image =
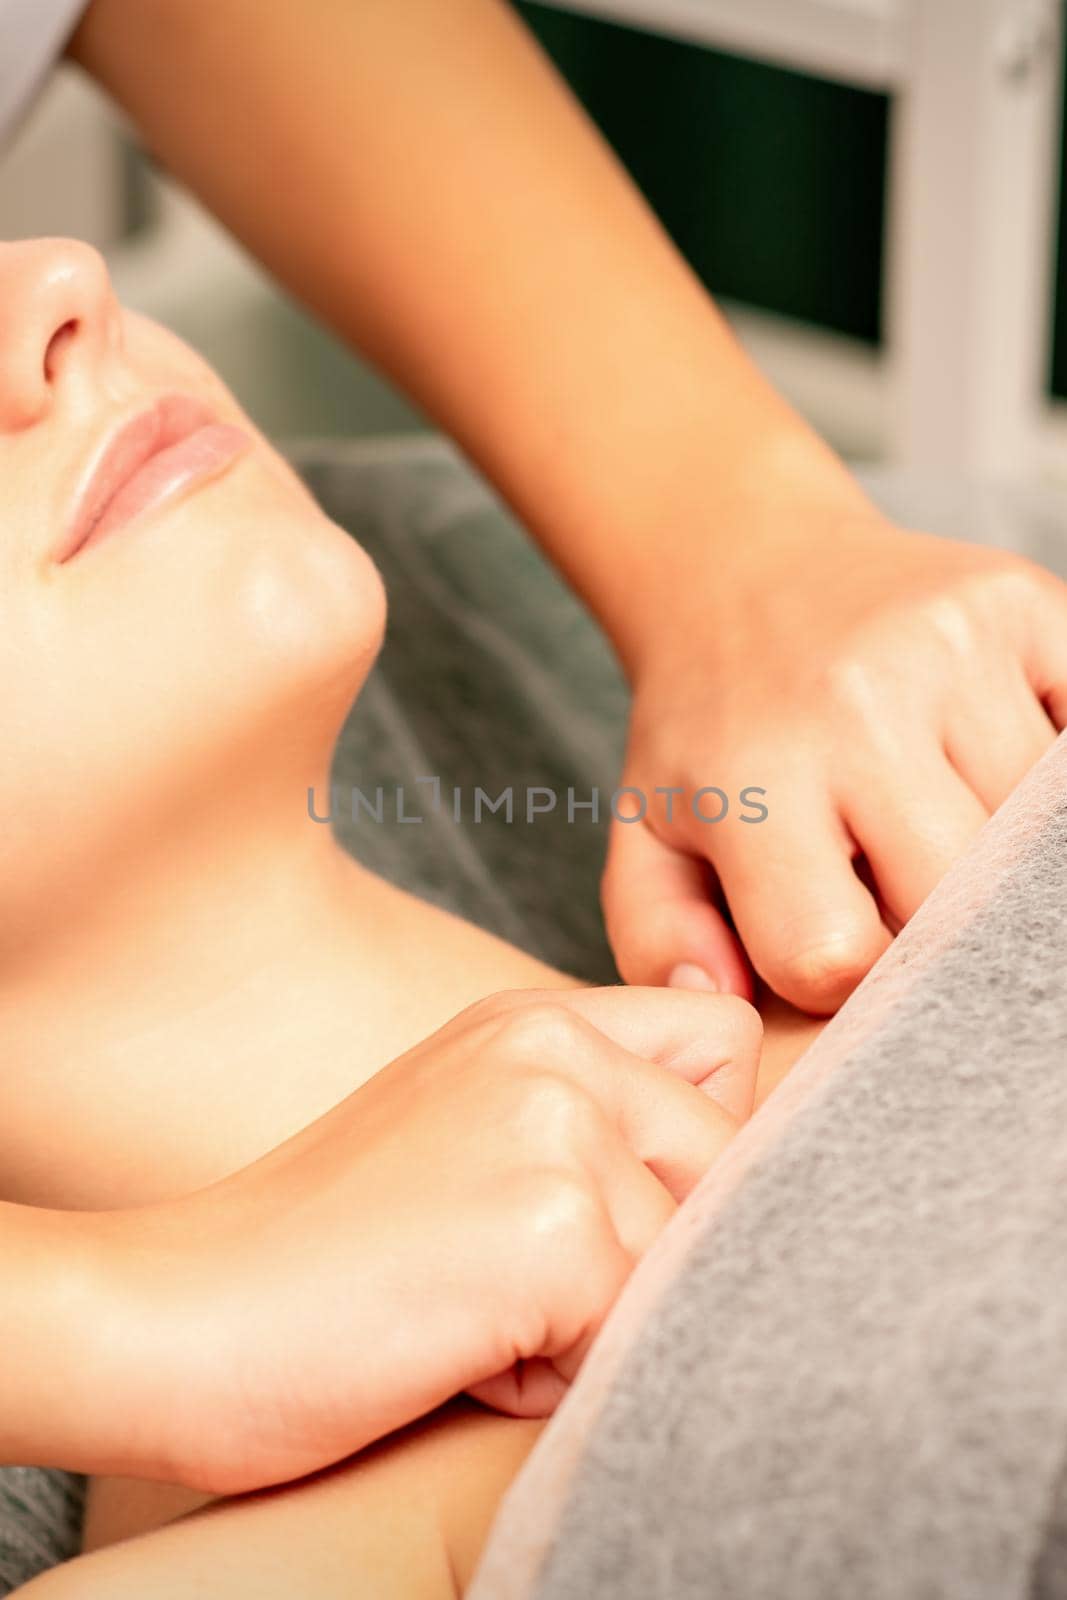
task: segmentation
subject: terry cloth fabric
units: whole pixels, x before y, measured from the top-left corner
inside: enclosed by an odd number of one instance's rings
[[[88,0],[0,0],[0,147],[6,141],[31,105],[86,7]]]

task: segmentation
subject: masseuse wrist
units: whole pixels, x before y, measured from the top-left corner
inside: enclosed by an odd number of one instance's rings
[[[120,1289],[109,1298],[125,1308],[122,1343],[141,1424],[125,1437],[134,1454],[125,1475],[158,1478],[216,1496],[249,1492],[307,1474],[376,1440],[423,1409],[397,1414],[390,1393],[395,1366],[402,1361],[403,1291],[397,1298],[395,1265],[352,1220],[371,1209],[357,1198],[344,1219],[342,1261],[328,1225],[317,1231],[314,1141],[309,1146],[310,1162],[290,1157],[299,1136],[269,1156],[205,1188],[157,1206],[116,1215]],[[318,1395],[332,1387],[332,1401],[323,1409]],[[335,1330],[343,1324],[345,1338],[340,1352]],[[336,1307],[339,1294],[347,1303],[343,1320]]]
[[[17,1218],[17,1260],[4,1260],[20,1290],[0,1316],[12,1318],[0,1347],[5,1375],[0,1413],[0,1459],[88,1474],[135,1477],[210,1488],[213,1462],[231,1447],[213,1378],[222,1363],[227,1326],[213,1297],[209,1265],[215,1253],[210,1235],[190,1228],[183,1201],[110,1212],[60,1212],[20,1206],[2,1208]],[[5,1247],[13,1240],[5,1228]]]
[[[791,567],[811,563],[825,546],[829,555],[842,533],[886,522],[847,468],[804,423],[788,414],[774,417],[720,448],[711,437],[698,463],[677,475],[669,501],[643,511],[643,524],[633,522],[615,543],[614,559],[627,578],[623,585],[608,583],[586,596],[612,641],[629,680],[636,689],[697,642],[743,629],[750,645],[754,602],[770,589],[782,586]]]
[[[0,1460],[95,1473],[153,1473],[161,1463],[145,1446],[145,1436],[137,1426],[135,1372],[128,1359],[131,1337],[136,1347],[136,1331],[130,1321],[131,1303],[111,1215],[9,1205],[0,1207],[7,1293],[0,1311],[0,1355],[2,1359],[0,1418]]]
[[[155,1206],[112,1213],[100,1269],[100,1328],[106,1331],[96,1358],[105,1388],[123,1385],[123,1419],[118,1446],[126,1459],[120,1475],[165,1481],[216,1495],[259,1487],[269,1480],[246,1475],[251,1450],[241,1417],[241,1381],[262,1330],[263,1301],[250,1293],[245,1269],[255,1238],[230,1196],[239,1177]]]

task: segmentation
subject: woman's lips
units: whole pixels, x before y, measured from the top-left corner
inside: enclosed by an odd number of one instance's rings
[[[122,427],[107,446],[79,498],[75,515],[55,559],[61,563],[150,511],[159,509],[213,478],[250,447],[252,440],[241,428],[218,422],[213,412],[201,402],[182,396],[166,397]]]

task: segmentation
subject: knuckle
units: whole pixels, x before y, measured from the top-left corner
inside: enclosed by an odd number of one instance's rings
[[[570,1248],[592,1245],[605,1235],[606,1212],[604,1204],[594,1185],[579,1174],[565,1167],[543,1167],[528,1173],[523,1201],[524,1224],[531,1243],[555,1254],[564,1245]]]
[[[852,715],[866,725],[874,718],[884,693],[884,679],[876,659],[868,657],[861,643],[853,649],[828,661],[822,673],[822,691],[834,709]]]
[[[520,992],[512,991],[498,991],[478,999],[466,1007],[462,1016],[475,1025],[493,1022],[503,1016],[507,1016],[520,997]]]
[[[963,586],[959,590],[934,597],[928,604],[926,616],[936,638],[951,657],[961,660],[969,659],[978,649],[985,619],[981,607],[975,605],[976,592],[969,586]],[[988,577],[982,581],[982,589],[988,591]]]
[[[929,597],[922,613],[924,621],[940,644],[956,659],[969,659],[980,649],[984,641],[1003,632],[1005,624],[1030,613],[1042,588],[1040,569],[1024,559],[999,553],[991,558],[983,551],[984,559],[945,588]]]
[[[1029,602],[1043,585],[1047,575],[1035,564],[1024,558],[1001,554],[992,562],[971,576],[970,583],[965,589],[966,594],[992,599],[998,606]]]
[[[1035,635],[1050,626],[1059,634],[1067,617],[1067,588],[1059,577],[1027,560],[1017,557],[1012,563],[993,574],[983,597],[991,631],[1007,636],[1016,648],[1028,649]]]
[[[586,1031],[580,1018],[563,1004],[551,1000],[539,999],[518,1005],[500,1017],[499,1032],[500,1041],[510,1060],[518,1064],[539,1065],[572,1055],[585,1039]]]
[[[602,1117],[596,1102],[578,1086],[550,1072],[537,1071],[527,1075],[521,1084],[519,1115],[521,1123],[535,1141],[538,1149],[573,1170],[580,1170],[583,1156],[593,1148],[602,1131]]]

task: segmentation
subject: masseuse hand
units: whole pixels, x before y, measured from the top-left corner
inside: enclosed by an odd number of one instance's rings
[[[540,1415],[552,1410],[633,1266],[751,1109],[760,1032],[757,1013],[735,998],[619,990],[504,995],[478,1004],[375,1076],[339,1107],[246,1171],[181,1201],[108,1218],[122,1313],[110,1321],[108,1359],[122,1376],[123,1417],[140,1421],[120,1470],[167,1477],[216,1492],[234,1492],[296,1477],[339,1459],[467,1389],[505,1411]]]
[[[652,794],[653,785],[720,786],[731,806],[721,823],[700,821],[677,799],[673,826],[652,806],[644,825],[615,823],[604,889],[606,915],[621,973],[635,983],[678,981],[749,993],[744,960],[715,903],[721,888],[753,967],[775,990],[804,1009],[826,1013],[839,1005],[1067,720],[1067,587],[1040,569],[1001,553],[904,531],[878,516],[854,489],[844,505],[810,507],[796,494],[785,513],[769,496],[711,507],[712,521],[737,530],[729,566],[694,549],[687,578],[649,607],[652,624],[634,654],[635,699],[625,782]],[[738,795],[747,785],[761,788],[766,820],[744,823]],[[712,794],[701,805],[714,818],[722,802]],[[867,860],[863,880],[854,869],[858,852]]]

